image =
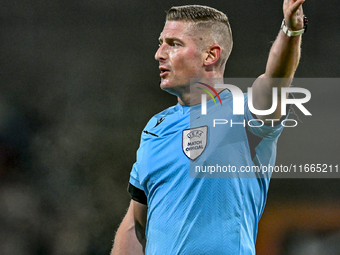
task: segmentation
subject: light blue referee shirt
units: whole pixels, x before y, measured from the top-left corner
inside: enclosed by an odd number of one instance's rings
[[[146,236],[147,240],[146,255],[173,255],[177,254],[190,255],[248,255],[255,254],[255,245],[258,223],[264,208],[270,178],[270,174],[266,174],[240,171],[253,166],[266,166],[275,164],[277,140],[283,128],[281,124],[274,126],[256,125],[257,121],[251,121],[249,126],[248,121],[256,118],[250,112],[247,105],[247,94],[245,94],[245,115],[232,115],[232,94],[226,90],[220,93],[221,100],[223,105],[215,105],[212,99],[207,102],[208,115],[201,115],[201,106],[188,107],[178,104],[165,110],[151,118],[142,133],[140,146],[137,152],[137,160],[131,172],[130,184],[146,193],[148,207]],[[229,121],[225,124],[214,125],[214,119],[223,119]],[[229,166],[237,172],[228,173],[220,170]],[[206,173],[207,169],[214,169],[214,173]],[[215,173],[219,168],[221,173]]]

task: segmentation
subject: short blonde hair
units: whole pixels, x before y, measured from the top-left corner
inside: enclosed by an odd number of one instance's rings
[[[222,48],[221,55],[221,64],[224,65],[229,57],[231,52],[233,43],[232,38],[232,34],[228,18],[224,13],[213,8],[207,6],[195,5],[185,5],[183,6],[178,6],[170,8],[166,16],[166,21],[182,21],[193,22],[193,28],[196,35],[201,34],[210,33],[210,38],[204,38],[206,43],[209,41],[209,43],[216,43]],[[204,40],[201,37],[200,40]],[[203,45],[206,47],[207,45]]]

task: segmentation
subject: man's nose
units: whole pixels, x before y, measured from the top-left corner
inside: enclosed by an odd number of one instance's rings
[[[155,59],[159,61],[161,60],[165,60],[167,57],[167,46],[164,42],[163,44],[161,44],[155,54]]]

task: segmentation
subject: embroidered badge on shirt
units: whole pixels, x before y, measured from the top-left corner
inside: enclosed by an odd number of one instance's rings
[[[206,147],[207,141],[207,134],[208,128],[207,126],[204,126],[200,127],[183,130],[182,143],[182,148],[184,153],[189,159],[194,160],[196,159],[202,154]]]

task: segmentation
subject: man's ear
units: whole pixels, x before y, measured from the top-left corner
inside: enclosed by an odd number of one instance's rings
[[[214,44],[214,45],[208,47],[206,53],[206,55],[204,61],[204,65],[206,66],[210,66],[214,64],[219,61],[221,53],[221,48],[218,44]]]

